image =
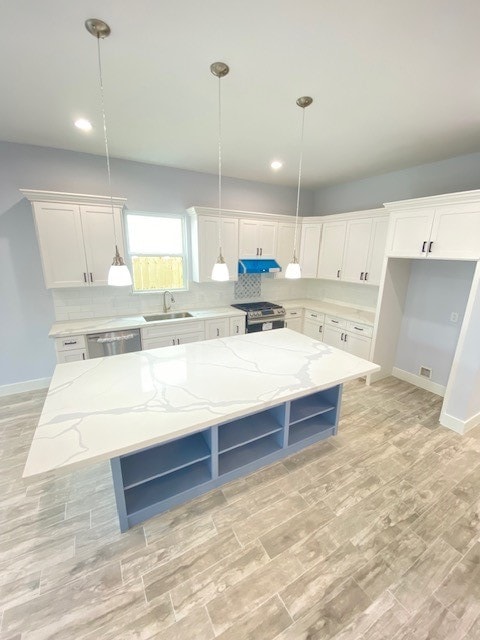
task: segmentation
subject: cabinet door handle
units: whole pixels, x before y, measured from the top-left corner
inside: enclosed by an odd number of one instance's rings
[[[181,339],[177,338],[177,345],[180,345],[180,340]]]
[[[341,270],[339,270],[341,269],[337,270],[337,278],[341,278],[340,277]]]
[[[423,243],[421,252],[424,253],[426,252],[426,249],[427,241],[424,241]]]
[[[260,248],[260,254],[262,257],[263,253],[263,248]]]
[[[83,351],[82,355],[82,359],[85,360],[85,354]]]
[[[172,338],[172,344],[175,345],[175,338]]]
[[[84,282],[87,283],[87,274],[85,271],[83,274],[84,278]]]
[[[344,336],[344,341],[346,344],[347,340],[347,335],[349,334],[345,333]]]
[[[319,333],[323,333],[323,325],[320,325],[319,328]]]
[[[341,340],[342,342],[344,338],[344,334],[342,331],[341,336]]]
[[[256,251],[256,255],[259,256],[259,249],[257,246]]]
[[[239,334],[239,325],[236,325],[236,334]]]
[[[217,337],[219,337],[219,327],[218,329],[217,327],[216,332]]]
[[[433,241],[430,241],[429,244],[428,253],[431,253],[432,251]]]
[[[361,272],[360,276],[360,280],[364,280],[364,272]]]
[[[368,272],[365,272],[364,279],[364,281],[367,281],[368,279]]]
[[[89,273],[90,277],[90,282],[93,283],[93,276],[92,272]]]

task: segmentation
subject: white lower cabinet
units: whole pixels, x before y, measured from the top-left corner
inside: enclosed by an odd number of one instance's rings
[[[230,335],[238,335],[245,334],[246,328],[246,320],[245,316],[234,317],[230,318]]]
[[[141,329],[142,345],[142,349],[150,349],[189,343],[203,340],[205,336],[203,320],[198,322],[176,323],[174,324],[149,326]]]
[[[84,336],[80,336],[68,336],[61,338],[57,338],[55,341],[55,346],[57,359],[57,363],[66,363],[84,360],[87,359],[86,345]]]
[[[218,338],[222,338],[230,335],[230,325],[229,318],[222,318],[218,319],[205,320],[205,338],[206,340]]]
[[[305,309],[305,314],[303,326],[303,333],[308,336],[319,340],[323,340],[325,315],[323,313],[308,309]]]
[[[302,332],[303,330],[303,310],[300,308],[296,309],[290,309],[286,310],[285,323],[285,327],[295,331]]]
[[[370,360],[371,340],[372,326],[362,325],[337,318],[333,319],[327,317],[324,333],[324,342],[336,348],[340,349],[367,360]],[[336,326],[332,324],[332,320],[337,321],[340,326]]]

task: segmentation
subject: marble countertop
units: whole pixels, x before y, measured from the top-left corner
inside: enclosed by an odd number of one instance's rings
[[[280,329],[213,340],[57,365],[27,460],[24,477],[56,469],[82,465],[114,457],[188,434],[224,421],[228,421],[379,370],[377,365],[288,329]]]
[[[375,314],[375,309],[369,310],[331,302],[327,301],[322,301],[310,299],[297,299],[293,300],[287,300],[278,302],[287,310],[300,307],[339,317],[356,322],[374,326]]]
[[[103,331],[111,331],[136,328],[159,325],[173,325],[179,322],[186,323],[202,320],[225,317],[233,317],[246,314],[240,310],[230,307],[217,307],[219,308],[187,310],[192,314],[192,318],[181,318],[151,322],[147,322],[142,315],[122,317],[93,318],[56,322],[54,323],[49,333],[49,337],[55,338],[73,335],[83,335]],[[172,312],[183,311],[177,308],[171,310]],[[154,313],[146,313],[145,315],[154,315]]]

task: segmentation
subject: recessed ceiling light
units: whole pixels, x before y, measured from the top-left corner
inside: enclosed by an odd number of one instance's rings
[[[281,161],[275,160],[276,161],[272,161],[270,166],[273,170],[277,170],[281,168],[282,168],[283,164]]]
[[[75,126],[81,130],[87,132],[92,130],[92,124],[87,119],[81,118],[74,122]]]

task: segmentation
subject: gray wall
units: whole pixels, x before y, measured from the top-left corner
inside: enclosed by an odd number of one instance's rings
[[[432,369],[432,381],[445,386],[449,376],[476,264],[471,262],[429,260],[412,260],[411,270],[397,350],[395,366],[418,376],[421,365]],[[451,323],[450,316],[453,311],[459,313],[458,323]]]
[[[386,202],[441,194],[480,188],[480,153],[460,156],[438,162],[421,165],[394,172],[319,189],[315,193],[314,209],[317,215],[346,212],[380,207]]]
[[[45,289],[34,228],[31,205],[18,191],[22,188],[107,195],[105,161],[102,157],[40,147],[0,142],[0,386],[50,376],[55,362],[53,342],[46,337],[54,318],[52,294]],[[113,159],[112,164],[112,194],[127,198],[127,206],[132,209],[166,212],[182,211],[191,205],[217,206],[217,176]],[[285,214],[295,213],[296,189],[226,178],[224,182],[223,206],[228,209],[238,209]],[[302,210],[309,213],[313,211],[313,192],[304,189],[302,196]]]

